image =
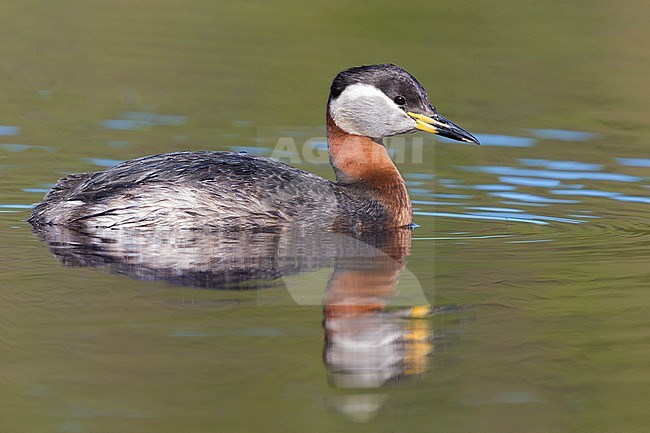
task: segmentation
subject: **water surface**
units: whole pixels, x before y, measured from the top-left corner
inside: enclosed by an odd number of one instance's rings
[[[167,0],[111,3],[4,1],[2,6],[0,114],[0,298],[2,305],[0,430],[74,432],[306,432],[476,432],[643,431],[648,423],[648,294],[650,243],[650,141],[647,106],[650,33],[645,22],[649,7],[635,2],[550,4],[451,2],[412,5],[378,1],[373,8],[345,3],[254,2],[242,5]],[[60,177],[73,172],[99,170],[135,156],[184,149],[232,150],[280,157],[298,167],[333,178],[322,152],[324,106],[331,77],[346,66],[387,61],[398,63],[419,78],[440,112],[479,137],[482,147],[414,135],[390,144],[413,198],[416,228],[410,240],[376,244],[366,239],[215,239],[210,237],[149,239],[97,237],[90,251],[73,238],[48,244],[24,222],[31,208]],[[227,266],[257,272],[248,287],[224,287],[220,264],[196,256],[200,253],[242,250]],[[174,255],[174,262],[144,263],[149,248]],[[412,306],[431,304],[432,317],[405,320]],[[349,314],[340,298],[373,307],[362,314]],[[181,270],[206,265],[188,279]]]

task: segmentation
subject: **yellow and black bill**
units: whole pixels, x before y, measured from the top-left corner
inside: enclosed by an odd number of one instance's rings
[[[459,141],[480,144],[477,138],[441,115],[437,113],[430,115],[426,115],[410,112],[406,113],[415,120],[417,129]]]

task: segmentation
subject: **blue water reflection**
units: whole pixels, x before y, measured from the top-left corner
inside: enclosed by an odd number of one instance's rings
[[[559,140],[564,141],[577,142],[586,141],[597,137],[597,134],[586,132],[565,130],[559,129],[529,129],[528,131],[534,135],[542,139],[553,140]]]
[[[489,194],[496,197],[512,200],[517,200],[530,203],[579,203],[579,200],[553,199],[537,195],[527,193],[507,192],[493,192]]]
[[[467,167],[461,167],[468,171],[477,171],[490,174],[520,177],[537,177],[562,180],[595,180],[625,182],[637,182],[642,179],[636,176],[613,173],[582,171],[571,171],[549,170],[532,169],[504,166],[487,166]]]
[[[143,111],[126,111],[122,113],[122,119],[106,119],[101,122],[102,126],[107,129],[122,131],[133,130],[140,130],[147,129],[154,126],[179,126],[185,124],[186,120],[186,116],[176,115],[166,115]]]
[[[22,188],[21,190],[25,192],[32,193],[44,194],[50,191],[51,187],[52,186],[47,186],[49,187],[37,188]]]
[[[33,205],[19,204],[14,203],[10,204],[0,204],[0,212],[6,213],[9,212],[20,212],[27,209],[31,209]]]
[[[435,193],[431,196],[438,198],[460,199],[469,199],[475,196],[472,195],[464,194],[455,194],[439,193]]]
[[[431,180],[435,178],[435,175],[430,173],[404,173],[404,178],[408,179],[417,180]]]
[[[533,138],[513,136],[504,135],[488,134],[477,134],[476,136],[482,145],[487,146],[514,147],[530,147],[534,145],[537,140]]]
[[[506,135],[490,134],[474,134],[479,141],[484,146],[511,147],[530,147],[534,146],[537,140],[533,138]],[[462,143],[440,136],[436,136],[436,139],[446,143],[455,144],[474,144],[472,143]]]
[[[133,130],[140,130],[144,129],[149,126],[147,123],[142,122],[133,120],[121,119],[107,119],[102,121],[102,126],[107,129],[122,131]]]
[[[506,176],[502,176],[498,178],[501,182],[511,184],[522,186],[543,187],[555,187],[560,185],[562,183],[558,180],[547,179],[531,178],[520,177]]]
[[[613,196],[612,198],[619,201],[630,202],[649,204],[650,204],[650,197],[638,196],[632,196],[616,195],[618,196]]]
[[[49,152],[54,151],[54,148],[50,146],[27,145],[23,144],[2,144],[0,147],[5,150],[11,152],[22,152],[33,149],[39,150],[43,150]]]
[[[515,186],[498,184],[489,184],[469,185],[447,184],[445,187],[455,189],[469,189],[483,191],[509,191],[517,189]]]
[[[413,205],[435,206],[448,206],[453,205],[458,206],[463,205],[466,203],[454,202],[433,201],[421,200],[413,200],[411,201]]]
[[[612,197],[618,195],[619,193],[607,191],[595,190],[585,190],[563,189],[558,190],[553,190],[549,191],[553,194],[560,195],[583,196],[592,197]]]
[[[186,120],[186,117],[181,115],[175,115],[159,114],[143,111],[126,111],[122,114],[124,118],[145,123],[156,126],[179,126],[185,124]]]
[[[527,166],[542,167],[552,170],[586,171],[597,171],[602,169],[602,165],[575,161],[558,161],[542,159],[519,158],[518,162],[523,165]]]
[[[468,209],[484,211],[493,212],[505,212],[520,213],[524,212],[523,210],[519,209],[512,208],[494,207],[469,207]]]
[[[559,195],[587,196],[590,197],[602,197],[614,199],[620,201],[643,203],[647,203],[650,204],[650,197],[638,196],[631,196],[623,195],[620,193],[610,191],[592,190],[552,190],[551,193]]]
[[[111,167],[123,162],[122,160],[118,160],[103,158],[84,158],[84,162],[85,161],[100,167]]]
[[[650,158],[618,158],[616,159],[619,164],[623,166],[642,167],[650,167]]]
[[[408,188],[409,193],[414,196],[429,196],[432,192],[431,190],[423,188]]]
[[[18,135],[20,130],[20,128],[16,126],[2,125],[0,125],[0,136],[11,136]]]

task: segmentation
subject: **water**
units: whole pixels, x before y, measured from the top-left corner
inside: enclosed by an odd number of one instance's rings
[[[3,308],[0,342],[0,430],[74,432],[249,432],[485,432],[644,431],[648,423],[648,266],[650,251],[650,141],[647,106],[650,32],[644,22],[650,7],[640,3],[577,2],[566,4],[447,2],[415,5],[377,2],[374,8],[340,2],[321,4],[258,2],[235,6],[208,2],[142,2],[119,4],[4,1],[2,5],[0,114],[0,298]],[[235,238],[160,236],[154,239],[100,234],[88,243],[65,234],[42,240],[24,221],[31,206],[64,174],[105,168],[132,157],[182,149],[216,149],[275,156],[330,179],[332,174],[322,154],[323,114],[328,85],[336,72],[348,66],[383,61],[399,63],[421,80],[440,112],[479,137],[482,147],[414,135],[390,143],[413,199],[417,227],[411,235],[387,239],[257,237]],[[407,320],[411,307],[432,304],[432,317]],[[350,313],[348,305],[361,305],[367,311]]]

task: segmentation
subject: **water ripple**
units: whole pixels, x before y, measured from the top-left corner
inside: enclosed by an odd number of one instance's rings
[[[532,178],[522,177],[503,176],[499,177],[500,182],[516,185],[522,186],[545,187],[555,187],[560,185],[561,181],[553,179],[546,179]]]
[[[84,158],[83,160],[85,161],[93,164],[100,167],[111,167],[123,162],[122,160],[118,160],[102,158]]]
[[[494,220],[510,222],[519,222],[536,224],[541,225],[547,225],[548,223],[539,219],[532,218],[533,216],[528,214],[515,217],[511,215],[504,216],[503,214],[475,213],[457,213],[435,212],[429,212],[417,211],[413,214],[424,216],[445,217],[484,220]]]
[[[506,192],[494,192],[489,194],[490,195],[511,200],[517,200],[526,202],[531,203],[579,203],[579,200],[553,199],[541,196],[526,193]]]
[[[186,121],[186,117],[179,115],[166,115],[143,111],[126,111],[122,113],[122,119],[108,119],[102,120],[101,124],[104,128],[114,130],[140,130],[147,129],[154,126],[178,126],[183,125]]]
[[[470,189],[484,191],[511,191],[516,189],[516,186],[497,184],[489,184],[469,185],[445,184],[445,187],[452,189]]]
[[[602,169],[602,165],[577,161],[559,160],[534,159],[530,158],[521,158],[517,160],[521,164],[526,166],[543,167],[553,170],[585,171],[597,171]]]
[[[419,180],[430,180],[434,179],[435,175],[428,173],[406,173],[405,172],[404,177],[408,179]]]
[[[125,119],[106,119],[101,122],[102,127],[106,129],[122,131],[133,130],[140,130],[145,129],[150,125],[145,122],[138,121]]]
[[[646,158],[616,158],[617,162],[621,165],[625,166],[640,167],[650,167],[650,159]]]
[[[465,194],[451,194],[439,193],[435,193],[431,195],[436,198],[440,198],[459,199],[469,199],[473,197],[473,195]]]
[[[467,167],[459,167],[468,171],[479,171],[485,173],[499,175],[529,177],[527,176],[565,180],[597,180],[608,181],[631,182],[639,182],[641,178],[634,176],[614,173],[598,172],[588,172],[550,170],[528,169],[506,166],[485,166]]]
[[[50,146],[24,145],[26,144],[2,144],[0,147],[8,151],[13,152],[21,152],[32,149],[44,150],[48,152],[54,151],[54,148]]]
[[[587,132],[577,131],[564,130],[560,129],[529,129],[528,131],[538,137],[543,139],[575,142],[578,141],[586,141],[597,137],[597,134]]]
[[[151,125],[158,126],[176,126],[183,125],[186,121],[186,117],[181,115],[171,115],[159,114],[143,111],[126,111],[122,113],[124,118],[140,122],[144,122]]]
[[[550,190],[551,193],[558,195],[586,196],[589,197],[612,197],[620,194],[619,193],[606,191],[596,190],[584,190],[564,189],[559,190]]]
[[[18,135],[20,131],[20,128],[16,126],[4,125],[0,125],[0,136],[9,136]]]
[[[433,201],[417,200],[411,200],[412,204],[415,205],[431,206],[450,205],[455,205],[457,206],[464,205],[464,203],[452,202]]]
[[[613,196],[612,198],[616,200],[627,202],[634,202],[639,203],[650,204],[650,197],[638,196],[627,196],[619,195],[617,196]]]
[[[554,194],[561,195],[586,196],[593,197],[604,197],[613,199],[621,201],[643,203],[650,203],[650,197],[640,196],[630,196],[624,195],[620,193],[610,191],[592,190],[551,190],[550,192]]]
[[[534,220],[541,221],[550,221],[568,223],[572,224],[576,224],[584,222],[582,220],[565,218],[534,214],[528,214],[522,213],[520,214],[516,214],[516,219]],[[498,217],[502,218],[506,220],[513,219],[510,212],[477,212],[471,214],[475,215],[493,217]]]
[[[486,134],[476,134],[476,137],[480,140],[481,145],[488,146],[511,147],[530,147],[535,144],[537,140],[533,138],[513,136],[506,135]]]
[[[524,212],[523,210],[519,209],[510,208],[492,207],[468,207],[468,209],[484,211],[497,212],[508,212],[517,213]]]

